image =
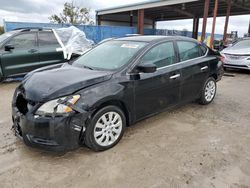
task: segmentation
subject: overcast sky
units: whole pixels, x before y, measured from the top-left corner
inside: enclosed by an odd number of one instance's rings
[[[7,21],[17,21],[40,22],[49,22],[48,17],[53,14],[57,14],[61,12],[63,8],[64,0],[0,0],[0,25],[2,25],[2,20],[4,19]],[[91,8],[93,17],[94,17],[94,10],[104,8],[122,5],[129,4],[147,1],[145,0],[84,0],[74,0],[78,6]],[[250,15],[246,15],[242,16],[234,16],[230,17],[230,19],[228,31],[239,31],[239,35],[243,36],[242,35],[247,32],[250,18]],[[192,20],[182,20],[180,21],[159,22],[157,25],[157,28],[161,28],[181,30],[184,29],[192,30]],[[223,33],[223,30],[225,18],[221,17],[222,18],[217,18],[216,29],[216,33],[221,34]],[[208,19],[207,32],[211,32],[211,26],[212,19]],[[202,23],[202,19],[200,19],[200,24],[199,29],[201,32]]]

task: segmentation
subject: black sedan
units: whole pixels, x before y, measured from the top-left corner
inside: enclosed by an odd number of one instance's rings
[[[182,37],[150,36],[135,36],[110,40],[99,45],[86,53],[72,63],[67,63],[63,65],[55,65],[39,69],[29,73],[15,91],[12,104],[14,128],[16,133],[21,137],[27,145],[53,150],[68,150],[76,148],[83,144],[96,151],[106,150],[117,144],[122,137],[126,127],[140,120],[165,110],[196,100],[203,104],[212,102],[216,94],[216,81],[220,80],[223,72],[222,65],[218,54],[204,45],[193,39]]]

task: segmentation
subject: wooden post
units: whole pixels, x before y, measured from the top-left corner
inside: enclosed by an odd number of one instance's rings
[[[198,37],[198,33],[199,21],[199,17],[194,17],[193,20],[193,29],[192,38],[197,39]]]
[[[137,25],[138,29],[138,34],[139,34],[143,35],[144,33],[144,9],[140,9],[139,11],[138,9],[138,23],[137,21],[138,27]]]
[[[211,36],[210,47],[213,48],[214,38],[215,30],[216,20],[218,8],[218,0],[215,0],[215,4],[214,8],[213,17],[212,29]]]
[[[210,0],[205,0],[204,8],[203,23],[202,28],[201,41],[203,42],[205,38],[206,32],[207,20],[209,8]]]
[[[228,28],[229,18],[231,11],[231,1],[233,0],[228,0],[227,3],[227,11],[226,16],[224,29],[223,40],[225,42],[227,38],[227,32]]]

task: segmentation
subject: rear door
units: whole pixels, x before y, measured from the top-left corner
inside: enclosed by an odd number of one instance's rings
[[[151,48],[141,59],[139,63],[140,64],[154,63],[157,67],[157,71],[153,73],[140,73],[140,79],[135,81],[134,88],[135,86],[135,103],[136,119],[138,120],[143,118],[149,115],[159,112],[168,107],[174,106],[179,103],[180,95],[181,66],[176,64],[176,55],[173,42],[165,42]]]
[[[181,91],[181,100],[182,102],[186,102],[191,101],[197,98],[199,95],[202,87],[209,74],[209,66],[208,61],[206,57],[207,49],[198,43],[191,41],[176,41],[179,56],[179,60],[182,66],[182,70]]]
[[[14,49],[10,51],[3,51],[3,53],[1,59],[2,69],[5,77],[11,75],[19,74],[28,72],[34,69],[39,63],[39,57],[37,41],[37,33],[38,32],[35,31],[31,32],[22,32],[19,34],[13,37],[3,45],[10,45],[14,46]]]
[[[65,61],[63,56],[63,52],[56,49],[61,48],[57,40],[52,31],[39,31],[38,36],[39,52],[40,62],[40,66],[45,66],[47,65],[60,63]]]

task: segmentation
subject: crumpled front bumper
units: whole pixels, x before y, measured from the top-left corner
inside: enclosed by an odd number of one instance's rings
[[[85,129],[85,122],[88,116],[87,112],[85,113],[73,113],[67,116],[55,117],[44,117],[32,114],[31,112],[26,113],[25,115],[20,112],[14,105],[12,108],[12,118],[13,120],[15,133],[19,136],[23,138],[24,143],[29,146],[54,151],[67,151],[75,149],[79,147],[80,143],[80,139]]]

